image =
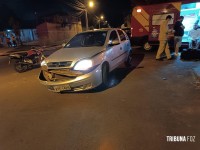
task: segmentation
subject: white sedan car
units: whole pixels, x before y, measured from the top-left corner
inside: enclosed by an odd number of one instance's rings
[[[70,91],[79,91],[91,89],[96,87],[100,85],[108,86],[109,78],[109,73],[123,63],[127,66],[131,66],[132,54],[132,50],[129,38],[128,37],[125,32],[120,29],[100,29],[102,30],[89,31],[80,33],[76,35],[61,49],[55,52],[44,60],[41,64],[41,71],[39,77],[40,82],[44,85],[50,90],[55,92]]]

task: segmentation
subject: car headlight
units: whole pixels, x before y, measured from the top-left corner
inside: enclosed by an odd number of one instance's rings
[[[74,70],[85,71],[92,67],[93,65],[93,64],[92,60],[86,59],[84,60],[82,60],[75,64],[77,65],[74,66]]]
[[[47,66],[47,64],[45,60],[44,59],[41,63],[41,66]]]

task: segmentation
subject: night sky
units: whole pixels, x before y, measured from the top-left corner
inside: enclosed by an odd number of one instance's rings
[[[67,2],[74,1],[76,0],[0,0],[0,22],[1,28],[2,30],[2,26],[6,26],[6,22],[8,22],[8,18],[12,16],[19,19],[18,20],[24,25],[33,24],[37,14],[38,18],[39,17],[59,12],[68,12],[70,13],[76,11],[70,7],[65,3]],[[110,23],[110,25],[115,27],[120,26],[123,22],[123,18],[130,12],[131,8],[131,1],[129,0],[123,0],[123,2],[119,0],[94,0],[95,4],[95,8],[93,10],[89,10],[89,18],[91,19],[93,14],[97,15],[95,16],[99,16],[102,14],[104,15],[106,20]]]
[[[27,26],[33,25],[36,19],[36,15],[38,17],[44,17],[44,16],[60,12],[65,13],[71,13],[76,11],[69,6],[65,4],[72,1],[72,3],[76,0],[0,0],[0,28],[2,31],[2,28],[6,26],[6,22],[8,22],[8,17],[12,16],[19,19],[22,25]],[[100,16],[102,13],[105,17],[105,18],[112,27],[118,27],[123,23],[124,19],[124,17],[131,13],[132,7],[135,5],[140,4],[148,4],[165,1],[163,0],[122,0],[92,0],[95,2],[95,6],[96,7],[91,10],[89,10],[89,18],[91,19],[93,14],[97,15],[95,16]],[[84,0],[80,0],[78,1],[82,1]],[[84,17],[83,15],[82,18]]]
[[[101,10],[105,13],[106,19],[110,22],[111,26],[117,27],[121,25],[124,21],[124,17],[125,17],[129,14],[130,14],[132,9],[132,5],[130,0],[122,0],[124,1],[116,0],[101,0],[102,4],[101,2],[102,7],[101,7],[102,9]]]

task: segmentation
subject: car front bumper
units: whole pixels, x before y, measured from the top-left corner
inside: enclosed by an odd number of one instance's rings
[[[86,74],[81,75],[74,78],[68,78],[56,81],[47,81],[44,76],[43,74],[43,70],[42,69],[39,75],[39,79],[41,84],[45,85],[48,89],[49,90],[54,92],[71,91],[80,91],[92,89],[98,86],[102,83],[102,76],[101,69],[101,65],[100,65],[92,71]]]

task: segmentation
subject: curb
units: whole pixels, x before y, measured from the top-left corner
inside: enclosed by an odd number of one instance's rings
[[[10,50],[4,53],[0,53],[0,56],[7,56],[11,53],[22,53],[28,51],[26,50]],[[44,51],[53,50],[57,50],[63,47],[60,45],[58,45],[56,46],[44,47],[43,51],[44,49]]]

